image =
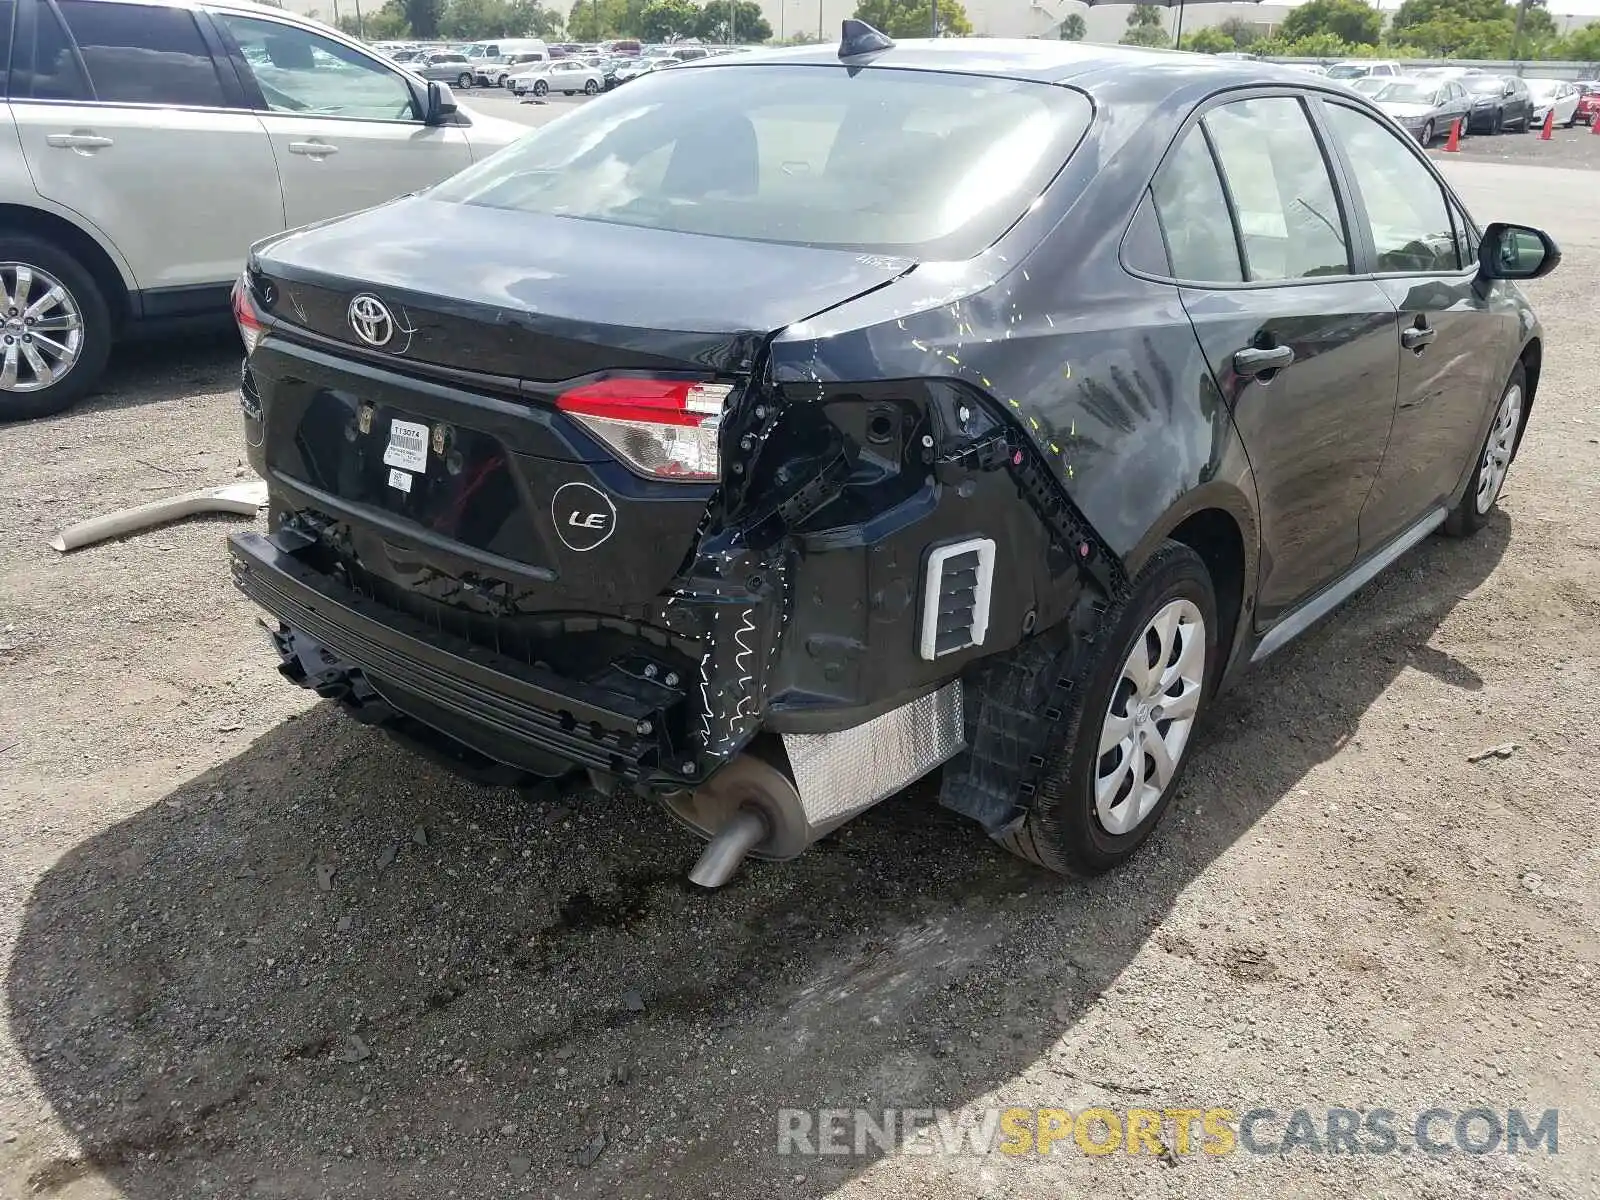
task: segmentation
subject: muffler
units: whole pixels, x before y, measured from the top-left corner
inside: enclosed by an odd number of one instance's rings
[[[853,728],[827,734],[783,735],[781,754],[770,748],[791,767],[787,770],[748,750],[691,792],[678,792],[665,799],[666,807],[681,821],[711,841],[688,876],[695,884],[712,889],[727,884],[747,855],[766,860],[789,860],[841,825],[945,762],[964,747],[962,686],[959,680]]]
[[[674,794],[664,801],[674,816],[710,842],[690,872],[689,881],[706,888],[717,888],[729,882],[747,856],[776,861],[796,857],[813,841],[798,790],[785,771],[748,752],[727,765],[698,789]]]

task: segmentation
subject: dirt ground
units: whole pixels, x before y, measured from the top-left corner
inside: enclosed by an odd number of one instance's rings
[[[1590,328],[1600,255],[1591,173],[1461,159],[1446,168],[1484,217],[1528,212],[1564,243],[1562,270],[1531,288],[1548,332],[1545,375],[1499,517],[1474,541],[1429,540],[1317,630],[1249,677],[1213,711],[1175,809],[1133,865],[1095,883],[1065,883],[1026,869],[913,788],[787,866],[748,866],[726,890],[702,895],[681,881],[698,845],[642,802],[457,783],[279,679],[252,609],[230,586],[221,539],[241,521],[198,521],[60,558],[45,543],[67,521],[236,475],[240,459],[229,339],[123,353],[103,396],[58,419],[0,428],[0,943],[6,963],[0,1037],[0,1197],[94,1198],[801,1197],[1600,1196],[1600,860],[1593,761],[1600,680],[1600,416],[1594,401],[1600,354]],[[982,1106],[1325,1109],[1560,1111],[1558,1153],[1388,1153],[1083,1154],[1069,1141],[1050,1155],[778,1155],[779,1109]]]

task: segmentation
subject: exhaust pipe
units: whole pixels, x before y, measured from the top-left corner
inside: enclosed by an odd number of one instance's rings
[[[676,818],[710,842],[687,877],[696,885],[710,889],[720,887],[730,881],[747,856],[770,861],[796,858],[814,839],[798,790],[786,772],[747,751],[694,791],[677,793],[665,799],[665,805]]]
[[[688,875],[689,880],[700,887],[711,889],[721,887],[731,879],[746,856],[768,837],[769,829],[767,821],[756,808],[745,808],[736,814],[710,842]]]

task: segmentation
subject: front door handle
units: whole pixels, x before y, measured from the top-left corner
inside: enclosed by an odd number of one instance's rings
[[[301,141],[299,142],[291,142],[288,147],[291,153],[303,155],[318,159],[323,158],[338,152],[339,147],[318,141]]]
[[[1295,352],[1291,346],[1279,346],[1268,348],[1248,348],[1237,351],[1232,358],[1236,374],[1247,377],[1255,377],[1278,371],[1290,365],[1295,360]]]
[[[70,134],[49,134],[45,140],[50,147],[70,149],[80,153],[91,153],[96,150],[111,147],[114,143],[112,138],[84,133],[74,133]]]
[[[1435,329],[1425,325],[1418,325],[1404,329],[1400,337],[1404,348],[1419,353],[1429,344],[1436,339],[1437,333]]]

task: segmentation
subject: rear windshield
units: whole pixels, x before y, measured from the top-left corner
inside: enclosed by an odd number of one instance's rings
[[[1482,94],[1498,94],[1504,90],[1505,84],[1503,80],[1498,77],[1490,76],[1480,76],[1476,77],[1467,77],[1462,80],[1465,87],[1472,92]]]
[[[1093,110],[1084,95],[1054,85],[969,75],[871,67],[852,76],[844,67],[754,63],[658,72],[562,118],[438,186],[429,195],[438,200],[699,234],[946,259],[969,258],[989,246],[1017,220],[1065,162],[1087,127]]]

